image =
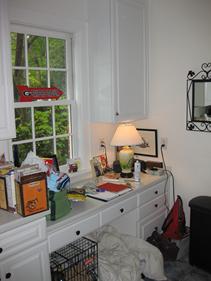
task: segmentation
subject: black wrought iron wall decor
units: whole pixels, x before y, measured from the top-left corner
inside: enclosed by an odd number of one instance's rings
[[[186,107],[187,105],[186,112],[186,129],[192,131],[211,132],[211,63],[204,63],[201,65],[201,69],[197,74],[191,70],[188,72],[187,79],[187,102]]]

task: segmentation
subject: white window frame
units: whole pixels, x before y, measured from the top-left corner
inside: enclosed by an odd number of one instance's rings
[[[30,142],[34,143],[33,144],[33,149],[35,152],[35,140],[38,141],[42,140],[53,139],[54,143],[54,149],[56,149],[55,145],[55,141],[56,137],[60,137],[69,136],[71,139],[71,145],[70,150],[72,150],[72,157],[78,157],[78,149],[76,142],[78,130],[77,132],[77,110],[76,101],[74,93],[74,83],[73,79],[74,73],[74,56],[73,52],[74,46],[74,36],[70,33],[58,32],[40,28],[28,27],[21,25],[11,24],[11,32],[23,33],[28,34],[53,38],[66,39],[66,68],[62,70],[66,71],[67,75],[66,86],[67,84],[66,91],[67,97],[65,100],[49,101],[22,102],[14,102],[14,109],[19,108],[32,108],[32,116],[35,107],[43,107],[52,106],[52,108],[57,105],[67,105],[71,106],[71,133],[63,135],[55,135],[55,129],[52,137],[35,138],[34,131],[31,140],[21,141],[10,142],[10,159],[14,159],[13,158],[12,144],[22,144]],[[54,69],[49,67],[48,52],[48,45],[47,48],[47,67],[41,68],[43,67],[32,67],[33,70],[47,70],[47,72],[54,70],[61,70],[57,68]],[[26,65],[22,67],[13,66],[12,69],[23,69],[27,71],[31,69],[28,66],[27,53],[25,47],[25,53]],[[49,75],[48,73],[47,77],[48,81],[48,87],[50,86]],[[26,75],[27,79],[27,85],[28,83],[28,74]],[[25,44],[27,43],[25,37]],[[55,126],[55,124],[52,125]]]

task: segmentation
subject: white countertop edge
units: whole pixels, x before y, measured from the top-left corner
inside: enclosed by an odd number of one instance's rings
[[[31,222],[41,218],[44,217],[50,213],[50,210],[45,211],[35,214],[25,217],[20,216],[19,214],[15,214],[4,210],[0,210],[0,234],[6,231],[8,231],[15,228],[20,226]]]

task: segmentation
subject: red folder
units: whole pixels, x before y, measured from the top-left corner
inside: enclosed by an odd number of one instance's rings
[[[118,192],[122,191],[126,189],[128,189],[128,185],[123,184],[109,183],[104,183],[100,185],[99,184],[98,188],[108,191],[113,192]]]

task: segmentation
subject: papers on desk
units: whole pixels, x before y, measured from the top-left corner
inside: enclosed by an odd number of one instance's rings
[[[103,183],[99,185],[98,185],[96,193],[92,194],[87,194],[87,196],[94,198],[99,200],[108,201],[132,190],[131,189],[127,184],[118,183],[114,183],[106,182],[108,183]]]
[[[94,194],[87,194],[87,196],[92,198],[104,201],[110,201],[110,200],[119,196],[117,193],[109,192],[110,191],[105,191],[103,192],[97,192]]]

